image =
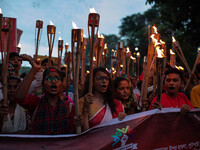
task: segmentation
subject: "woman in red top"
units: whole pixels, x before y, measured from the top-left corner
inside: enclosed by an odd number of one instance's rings
[[[36,73],[41,67],[41,62],[32,59],[31,56],[25,55],[20,56],[25,60],[28,60],[32,67],[30,71],[20,84],[16,90],[15,95],[15,97],[18,103],[28,110],[32,115],[33,120],[32,121],[32,134],[62,134],[73,133],[74,131],[74,122],[73,118],[74,114],[74,107],[70,107],[70,105],[68,101],[64,101],[59,97],[60,93],[62,90],[62,84],[60,72],[56,69],[52,67],[45,70],[43,76],[42,85],[45,95],[41,99],[33,95],[27,95],[30,86],[32,81],[33,80]]]
[[[93,74],[93,93],[88,93],[89,79],[86,80],[84,90],[84,94],[85,96],[80,99],[79,103],[79,107],[80,111],[84,116],[84,122],[85,120],[84,126],[84,130],[88,130],[87,129],[103,123],[113,119],[114,118],[120,117],[122,119],[125,115],[123,107],[120,101],[112,99],[112,94],[110,88],[111,82],[109,72],[104,68],[99,67],[101,68],[95,68]],[[89,113],[88,110],[88,106],[89,108]]]

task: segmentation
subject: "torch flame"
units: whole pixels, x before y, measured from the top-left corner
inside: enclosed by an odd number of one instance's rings
[[[52,21],[50,19],[49,24],[50,25],[54,25]]]
[[[165,55],[164,54],[164,50],[159,48],[157,45],[156,49],[157,53],[157,57],[159,58],[163,58]]]
[[[78,27],[75,23],[75,22],[72,21],[72,25],[73,29],[78,29]]]
[[[20,43],[16,46],[19,48],[21,48],[21,44]]]
[[[65,45],[69,45],[67,41]]]
[[[104,44],[104,49],[107,49],[107,43]]]
[[[100,34],[100,37],[98,34],[98,38],[104,38],[103,34]]]
[[[62,40],[62,38],[60,36],[58,40]]]
[[[172,50],[171,48],[170,50],[170,54],[175,55],[175,54]]]
[[[120,67],[123,68],[123,65],[121,63]]]
[[[133,60],[136,60],[136,58],[132,56],[129,57]]]
[[[96,59],[97,58],[93,57],[93,61],[96,61]]]
[[[127,50],[126,53],[129,53],[130,51],[129,47],[127,47],[126,50]]]
[[[97,13],[95,9],[96,8],[89,8],[90,13]]]
[[[173,43],[177,41],[176,40],[172,35],[172,41]]]
[[[140,57],[140,53],[138,52],[136,53],[137,57]]]
[[[158,34],[156,26],[154,25],[153,27],[155,34]]]
[[[163,44],[165,44],[165,42],[160,39],[160,43]]]
[[[177,68],[179,70],[183,70],[185,69],[181,66],[176,66],[175,64],[175,68]]]

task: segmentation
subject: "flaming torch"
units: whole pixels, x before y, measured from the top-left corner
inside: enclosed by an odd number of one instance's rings
[[[116,73],[118,77],[120,74],[121,67],[120,66],[122,62],[122,51],[124,48],[124,42],[118,42],[117,47],[118,55],[117,62],[117,66],[116,71],[117,69]]]
[[[126,73],[127,71],[127,76],[129,76],[129,73],[130,61],[131,52],[128,46],[127,49],[126,53],[127,63],[127,69]]]
[[[4,100],[3,105],[6,106],[8,105],[7,89],[7,85],[8,67],[8,63],[10,47],[11,43],[11,39],[13,26],[13,22],[12,18],[10,18],[4,17],[3,19],[3,15],[0,7],[0,42],[1,48],[2,66],[2,76],[3,94],[3,98]],[[7,115],[5,116],[3,116],[4,121],[8,120],[7,119]],[[5,36],[5,38],[3,40],[2,37],[2,32]],[[2,45],[4,45],[4,49],[3,47]]]
[[[65,45],[65,63],[67,67],[66,68],[66,97],[68,97],[69,82],[70,80],[70,52],[67,52],[68,48],[69,48],[69,44],[67,42]]]
[[[156,61],[156,66],[157,82],[157,100],[160,104],[162,90],[164,75],[166,63],[166,58],[163,52],[165,50],[161,49],[161,51],[159,47],[156,47],[157,54]]]
[[[97,38],[98,34],[97,35],[98,31],[100,18],[100,15],[96,12],[94,8],[91,8],[90,11],[90,13],[88,17],[88,33],[89,37],[90,49],[90,66],[89,81],[89,93],[92,93],[93,79],[93,57],[95,49],[96,38]],[[96,37],[95,35],[95,27],[96,29]]]
[[[137,66],[138,70],[138,78],[140,74],[139,72],[139,68],[140,58],[140,53],[138,52],[135,54],[137,55],[138,67]]]
[[[37,59],[38,55],[39,42],[40,42],[42,31],[43,25],[43,21],[39,20],[36,21],[35,36],[35,40],[36,50],[35,55],[35,59]],[[36,35],[37,32],[37,37]]]
[[[114,69],[115,71],[114,66],[114,62],[117,57],[117,50],[113,50],[112,48],[111,57],[111,75],[113,79]]]
[[[60,70],[61,61],[63,49],[63,41],[61,37],[59,37],[58,42],[58,70]]]
[[[79,73],[80,63],[81,53],[83,38],[83,31],[82,29],[78,29],[78,27],[74,24],[76,23],[72,22],[73,27],[72,32],[72,63],[73,77],[74,93],[75,109],[75,113],[77,117],[79,114],[79,100],[78,89],[79,77]],[[79,135],[81,132],[81,126],[79,126],[76,129],[76,131]],[[75,59],[75,42],[76,44],[76,49],[77,47],[76,52],[76,62]],[[76,63],[76,67],[75,65]]]
[[[56,30],[56,26],[54,26],[54,25],[50,20],[50,24],[48,25],[47,26],[47,36],[49,48],[49,56],[48,63],[48,67],[51,67],[52,66],[51,61],[51,59],[53,48],[55,37]]]
[[[104,46],[104,65],[105,69],[107,66],[107,62],[108,54],[108,50],[107,43],[105,43]]]
[[[21,46],[20,42],[17,46],[17,52],[19,55],[21,50]]]
[[[176,60],[176,56],[174,52],[173,53],[172,49],[170,49],[170,65],[173,69],[175,66]]]
[[[98,35],[98,44],[97,57],[97,67],[100,67],[102,56],[102,51],[104,44],[104,37],[101,33],[101,35]]]
[[[85,79],[85,64],[86,54],[87,40],[85,33],[83,36],[82,48],[81,53],[81,81],[82,85],[84,85]]]
[[[191,75],[193,75],[195,74],[197,64],[199,63],[200,59],[200,48],[198,48],[198,54],[194,65],[193,68]],[[191,81],[191,76],[190,76],[189,80],[188,80],[184,90],[187,91],[190,83]]]
[[[135,68],[134,70],[135,66],[134,68],[136,62],[136,58],[132,56],[129,57],[132,59],[132,76],[134,76],[135,72],[134,74],[135,70],[134,72]]]
[[[186,68],[190,75],[191,75],[192,71],[191,73],[191,69],[190,69],[188,64],[185,58],[181,48],[178,41],[177,42],[173,36],[172,38],[172,45],[176,52],[177,53],[184,64]]]

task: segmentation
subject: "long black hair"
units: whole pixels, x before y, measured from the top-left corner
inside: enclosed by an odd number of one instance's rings
[[[93,71],[93,81],[94,83],[94,78],[99,71],[104,73],[107,74],[108,78],[109,76],[109,84],[107,90],[104,94],[104,99],[105,97],[104,104],[106,104],[107,102],[110,108],[112,113],[116,112],[115,111],[115,105],[111,90],[111,81],[109,72],[104,68],[102,67],[97,67],[99,68],[95,68]],[[83,95],[86,95],[88,93],[89,85],[89,76],[88,74],[84,85]],[[94,87],[93,89],[93,94],[94,92]]]

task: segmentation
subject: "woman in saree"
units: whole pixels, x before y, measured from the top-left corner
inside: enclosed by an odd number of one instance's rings
[[[93,71],[93,93],[88,93],[89,86],[88,81],[89,83],[89,78],[86,80],[84,88],[84,97],[82,97],[79,101],[79,112],[83,114],[84,116],[84,123],[83,130],[86,130],[97,125],[111,120],[118,117],[121,121],[126,115],[124,112],[123,106],[120,101],[113,99],[112,94],[110,89],[111,83],[111,81],[109,73],[105,68],[99,67],[100,68],[95,68]]]

